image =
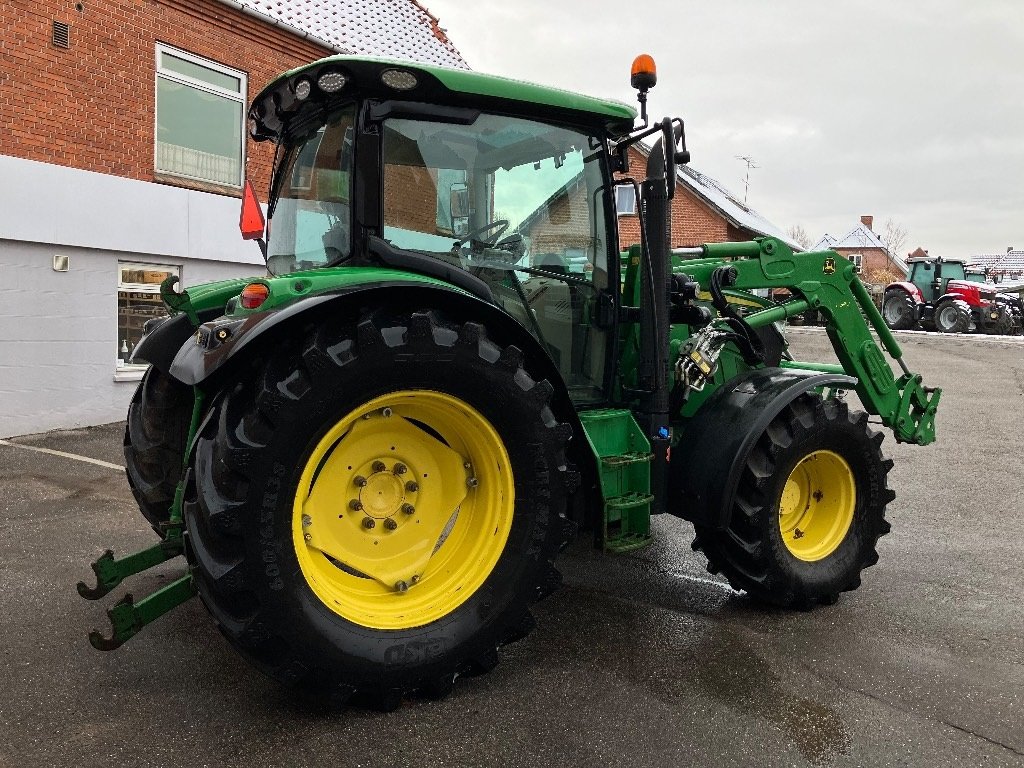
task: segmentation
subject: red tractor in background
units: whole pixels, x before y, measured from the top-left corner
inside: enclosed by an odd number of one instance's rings
[[[969,271],[964,260],[928,257],[908,260],[911,271],[907,281],[890,283],[886,288],[882,302],[882,315],[887,325],[893,330],[911,330],[919,325],[924,329],[947,333],[981,332],[1008,335],[1021,333],[1024,322],[1024,306],[1021,299],[1024,283],[1000,285],[985,282],[985,272]]]

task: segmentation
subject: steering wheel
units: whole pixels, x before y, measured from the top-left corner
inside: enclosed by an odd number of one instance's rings
[[[461,238],[455,241],[457,248],[467,242],[471,244],[477,243],[484,246],[493,246],[510,225],[508,219],[499,219],[482,226],[468,233]],[[497,230],[485,238],[479,237],[490,230]]]

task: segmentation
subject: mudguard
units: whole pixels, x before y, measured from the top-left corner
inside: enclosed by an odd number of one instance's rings
[[[855,387],[856,379],[847,375],[768,367],[749,371],[739,375],[720,387],[686,423],[678,444],[671,449],[669,512],[701,526],[723,529],[728,526],[735,495],[744,463],[755,442],[775,416],[788,404],[804,393],[822,386]]]
[[[891,289],[897,288],[902,290],[909,294],[915,303],[920,304],[924,303],[923,295],[920,289],[914,284],[910,282],[892,282],[887,285],[885,289],[887,292]]]
[[[171,366],[175,357],[184,344],[195,335],[196,330],[185,313],[148,320],[144,327],[144,335],[133,351],[131,358],[131,363],[149,363],[164,373],[170,373]],[[200,321],[204,322],[213,320],[221,314],[222,309],[210,309],[197,312]]]

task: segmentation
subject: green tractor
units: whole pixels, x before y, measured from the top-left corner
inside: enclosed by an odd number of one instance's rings
[[[669,211],[676,165],[689,161],[681,119],[647,124],[645,96],[656,80],[650,57],[638,57],[631,80],[639,92],[640,116],[629,106],[471,72],[363,57],[333,56],[283,74],[257,95],[249,111],[251,137],[278,147],[266,216],[248,184],[242,210],[242,235],[260,243],[269,275],[175,290],[174,277],[161,286],[169,317],[149,322],[134,357],[151,365],[130,406],[125,441],[128,480],[143,514],[162,538],[155,546],[120,559],[107,552],[93,565],[97,586],[78,585],[83,597],[99,599],[130,575],[184,554],[182,576],[139,601],[127,595],[109,611],[113,634],[90,633],[95,648],[110,650],[197,593],[230,643],[259,669],[280,680],[343,701],[355,694],[386,709],[413,692],[444,696],[458,676],[487,671],[498,662],[498,648],[531,632],[531,606],[559,587],[555,558],[580,530],[611,554],[647,545],[652,515],[668,513],[692,522],[709,568],[757,600],[798,609],[835,602],[877,560],[876,541],[887,532],[888,470],[870,412],[903,443],[930,444],[939,394],[907,369],[898,346],[848,261],[833,252],[797,253],[775,238],[671,251]],[[779,327],[812,307],[825,315],[839,364],[792,360]],[[627,183],[642,201],[643,243],[619,250],[614,191]],[[622,178],[629,146],[656,136],[644,180]],[[786,287],[790,300],[774,305],[753,291]],[[868,327],[903,370],[897,378]],[[843,396],[854,391],[868,413],[852,410]]]

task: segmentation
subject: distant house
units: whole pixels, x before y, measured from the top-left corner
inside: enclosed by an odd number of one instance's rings
[[[995,254],[983,254],[970,257],[968,261],[977,267],[984,267],[989,278],[1001,282],[1007,279],[1018,280],[1024,278],[1024,249],[1015,249],[1011,246],[1006,249],[1005,253]]]
[[[753,209],[741,202],[717,181],[688,165],[677,166],[676,193],[672,203],[672,247],[692,247],[707,243],[742,241],[764,236],[776,237],[797,250],[802,250],[792,238]],[[634,192],[630,187],[618,187],[616,195],[620,247],[640,242],[640,225]],[[637,179],[645,179],[648,148],[642,145],[636,145],[629,150],[629,169],[625,175]]]
[[[888,246],[872,228],[873,216],[865,215],[860,217],[860,223],[842,237],[837,237],[826,234],[814,246],[812,250],[820,250],[831,249],[851,260],[856,266],[863,279],[876,283],[887,283],[891,281],[904,279],[908,273],[907,265],[903,260],[890,253]]]

